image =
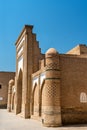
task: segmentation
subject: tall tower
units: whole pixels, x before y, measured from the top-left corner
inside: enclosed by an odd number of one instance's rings
[[[42,103],[43,101],[43,118],[42,116],[43,120],[42,118],[43,125],[48,126],[60,126],[61,124],[61,112],[60,97],[60,74],[59,59],[59,55],[57,51],[53,48],[52,48],[47,51],[45,57],[46,55],[46,75],[45,84],[43,90],[42,101],[43,99]]]

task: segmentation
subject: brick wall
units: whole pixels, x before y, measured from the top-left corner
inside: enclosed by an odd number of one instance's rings
[[[11,72],[0,72],[0,87],[1,85],[0,90],[0,108],[3,108],[7,106],[7,102],[8,88],[8,83],[10,79],[14,79],[15,75],[15,73]]]
[[[78,45],[66,53],[69,54],[79,55],[82,54],[87,54],[87,46],[85,44],[82,44]]]
[[[86,72],[87,68],[87,59],[85,58],[76,57],[72,57],[64,55],[65,56],[61,55],[60,58],[60,62],[61,78],[61,99],[62,115],[62,119],[63,123],[87,123],[87,104],[86,100],[85,103],[80,102],[80,96],[81,92],[83,92],[87,94],[87,70]]]

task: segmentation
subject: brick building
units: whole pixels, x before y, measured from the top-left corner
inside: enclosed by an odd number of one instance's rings
[[[15,73],[13,72],[1,72],[0,70],[0,108],[6,108],[7,106],[8,90],[8,84],[9,80],[14,78],[15,77]]]
[[[31,26],[25,25],[25,26],[16,42],[16,73],[15,80],[11,80],[9,81],[8,102],[8,111],[14,111],[15,114],[19,114],[25,118],[32,118],[40,120],[44,126],[60,126],[63,124],[83,123],[87,123],[87,70],[87,46],[85,45],[79,45],[65,54],[61,54],[57,52],[54,48],[50,48],[46,53],[47,54],[42,54],[39,45],[38,41],[36,40],[36,36],[37,35],[32,32],[33,26]]]

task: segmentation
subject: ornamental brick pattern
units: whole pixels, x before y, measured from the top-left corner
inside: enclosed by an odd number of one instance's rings
[[[53,63],[55,64],[51,63],[47,65],[46,66],[46,70],[52,69],[56,70],[54,69],[58,70],[57,69],[59,70],[59,67],[57,63]]]

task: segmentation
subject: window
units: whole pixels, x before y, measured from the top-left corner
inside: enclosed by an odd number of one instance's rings
[[[4,100],[3,99],[3,97],[0,97],[0,101]]]
[[[80,102],[83,103],[87,103],[87,96],[85,92],[81,92],[80,97]]]
[[[2,86],[0,83],[0,88],[1,90]]]

